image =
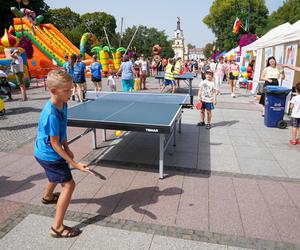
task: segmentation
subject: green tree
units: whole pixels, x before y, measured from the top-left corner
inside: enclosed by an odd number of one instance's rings
[[[10,25],[13,25],[13,20],[14,16],[12,12],[10,10],[11,7],[14,7],[19,8],[19,7],[18,3],[14,0],[1,0],[0,3],[1,8],[0,9],[0,15],[1,19],[0,26],[0,35],[2,35],[4,31],[5,28],[9,28]],[[37,15],[44,15],[50,7],[42,0],[29,0],[29,5],[24,5],[22,1],[20,3],[20,8],[27,8],[36,12]]]
[[[275,27],[284,23],[288,22],[292,24],[300,20],[300,1],[298,0],[288,0],[284,2],[285,3],[269,16],[267,24],[263,30],[263,33],[267,33],[267,32]]]
[[[50,9],[45,16],[45,23],[52,23],[56,28],[60,30],[65,29],[72,29],[80,24],[80,15],[75,12],[72,11],[69,7],[65,7],[65,8],[54,9]]]
[[[188,49],[192,49],[196,48],[196,46],[189,43],[187,45]]]
[[[116,38],[116,34],[115,30],[117,26],[116,23],[116,19],[111,15],[104,12],[95,12],[91,13],[87,13],[81,16],[80,18],[81,22],[86,28],[86,30],[94,34],[101,43],[102,47],[104,45],[108,45],[105,36],[104,29],[103,29],[105,26],[106,31],[112,47],[116,47],[118,39]]]
[[[135,49],[138,54],[143,54],[147,57],[152,57],[152,47],[157,44],[161,46],[162,48],[162,52],[161,56],[164,57],[173,57],[174,53],[171,46],[171,41],[169,41],[164,31],[159,31],[155,28],[148,28],[145,26],[139,26],[135,37],[130,47],[135,48]],[[137,26],[133,26],[132,28],[127,28],[125,32],[124,33],[122,41],[122,46],[126,48],[129,44],[137,28]]]
[[[216,46],[219,48],[223,48],[227,50],[237,46],[240,36],[246,32],[241,29],[239,34],[235,35],[232,31],[234,22],[237,16],[241,21],[243,26],[245,25],[245,19],[249,16],[250,29],[250,33],[256,34],[259,36],[261,36],[263,32],[263,28],[267,25],[267,18],[268,10],[265,3],[265,0],[214,0],[209,13],[203,20],[204,23],[210,28],[211,28],[216,37]]]
[[[212,43],[207,43],[204,48],[203,53],[206,58],[208,58],[212,56],[214,52],[213,49],[215,45]]]

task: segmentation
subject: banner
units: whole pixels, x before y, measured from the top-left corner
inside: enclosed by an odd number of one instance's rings
[[[266,67],[267,61],[269,57],[273,56],[272,47],[268,47],[266,48],[265,49],[265,62],[264,69]]]
[[[280,46],[276,46],[275,49],[275,57],[277,64],[283,64],[284,62],[284,46],[282,45],[278,45]]]
[[[296,64],[297,53],[297,49],[298,45],[296,44],[292,44],[287,46],[286,45],[284,65],[285,64],[287,64],[295,66]],[[282,86],[285,86],[289,88],[292,88],[293,84],[295,71],[287,68],[284,68],[285,78],[282,82]]]
[[[258,49],[260,50],[257,50],[256,55],[256,59],[254,72],[253,81],[252,94],[256,94],[257,92],[259,79],[260,79],[261,66],[262,62],[262,49]]]

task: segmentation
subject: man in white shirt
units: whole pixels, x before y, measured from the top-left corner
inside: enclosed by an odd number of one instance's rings
[[[18,49],[13,49],[11,53],[12,60],[12,64],[11,65],[12,71],[15,75],[16,77],[16,81],[20,88],[22,96],[22,100],[25,101],[27,101],[26,88],[24,80],[24,65],[22,57],[21,57]]]

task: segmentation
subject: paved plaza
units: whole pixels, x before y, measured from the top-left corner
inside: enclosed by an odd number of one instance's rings
[[[238,89],[238,98],[231,98],[227,84],[223,84],[216,108],[213,112],[213,126],[211,130],[196,126],[199,119],[199,112],[195,109],[185,109],[182,118],[182,132],[177,134],[177,147],[170,145],[165,154],[165,179],[158,179],[159,140],[158,135],[125,131],[120,138],[115,138],[114,131],[108,131],[108,140],[103,143],[101,130],[97,131],[98,149],[92,151],[92,135],[88,134],[70,145],[77,159],[89,164],[91,168],[105,176],[106,180],[74,170],[72,172],[77,185],[66,218],[68,225],[76,225],[83,229],[83,233],[78,237],[71,239],[52,239],[49,234],[55,210],[54,206],[41,204],[41,199],[46,181],[45,174],[32,155],[34,140],[37,130],[38,117],[50,94],[44,89],[41,82],[38,87],[34,81],[28,92],[29,102],[20,102],[18,92],[13,96],[16,100],[6,103],[7,114],[0,119],[0,249],[178,249],[300,249],[300,145],[292,146],[288,144],[292,128],[281,130],[264,126],[259,107],[255,100],[246,89]],[[151,77],[148,81],[148,92],[159,92],[159,85],[157,80]],[[80,128],[68,128],[69,139],[85,130]],[[188,93],[187,86],[182,82],[178,92]],[[195,96],[200,79],[196,78],[193,82]],[[121,90],[120,79],[117,79],[118,89]],[[104,89],[109,90],[104,82]]]

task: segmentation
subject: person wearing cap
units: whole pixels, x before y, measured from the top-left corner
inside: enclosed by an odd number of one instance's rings
[[[21,92],[23,101],[27,101],[26,88],[24,80],[24,66],[23,60],[19,53],[19,50],[17,49],[13,49],[11,52],[12,61],[11,65],[11,69],[14,74],[15,74],[17,83],[19,85]]]
[[[217,97],[216,92],[213,75],[214,75],[212,69],[207,69],[205,75],[206,79],[202,81],[199,85],[198,96],[199,102],[202,102],[202,105],[200,113],[200,122],[196,125],[199,126],[206,126],[206,129],[211,129],[212,111],[214,109],[214,105],[216,105],[217,101]],[[205,110],[207,114],[207,122],[205,125]]]

